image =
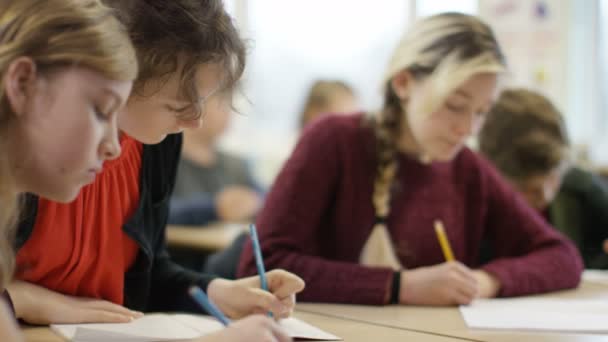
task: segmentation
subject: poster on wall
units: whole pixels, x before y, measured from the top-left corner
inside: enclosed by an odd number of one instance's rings
[[[567,8],[568,4],[567,0],[480,0],[480,15],[493,28],[503,49],[511,72],[506,85],[532,88],[546,95],[561,109],[565,109],[566,82],[567,48],[568,36],[567,31],[568,23]]]

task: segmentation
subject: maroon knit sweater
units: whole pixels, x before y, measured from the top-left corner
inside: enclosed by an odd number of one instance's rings
[[[384,304],[391,289],[392,271],[387,268],[359,266],[358,259],[375,221],[372,197],[375,163],[375,144],[372,129],[361,124],[362,115],[350,116],[332,116],[319,120],[305,131],[295,150],[278,177],[257,220],[257,227],[267,269],[283,268],[301,276],[306,282],[306,288],[298,298],[305,301],[366,304]],[[407,268],[435,265],[445,261],[433,228],[434,219],[442,219],[456,259],[472,268],[480,268],[497,277],[502,285],[500,296],[517,296],[575,287],[579,282],[583,264],[575,246],[551,227],[513,191],[486,160],[465,148],[450,162],[434,162],[427,166],[404,155],[399,155],[399,170],[397,174],[387,224],[401,262]],[[251,244],[248,240],[242,254],[238,271],[239,276],[256,274],[256,269]],[[481,239],[488,241],[497,257],[485,265],[478,264]]]

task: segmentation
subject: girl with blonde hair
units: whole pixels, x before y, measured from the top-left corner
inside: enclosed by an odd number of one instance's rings
[[[20,194],[33,193],[61,202],[68,202],[74,199],[82,187],[92,182],[105,161],[116,158],[120,152],[116,122],[117,113],[125,104],[137,73],[135,52],[126,33],[107,7],[94,0],[2,0],[0,4],[0,83],[0,199],[0,228],[2,235],[0,242],[0,285],[3,290],[11,279],[14,261],[12,247],[13,225],[17,222]],[[19,340],[18,334],[13,330],[14,324],[9,317],[0,324],[1,340]],[[4,294],[10,305],[10,297],[5,290]]]
[[[309,284],[299,298],[306,301],[369,304],[455,305],[469,303],[476,297],[516,296],[576,287],[582,270],[581,259],[572,243],[554,230],[516,194],[489,163],[465,147],[465,140],[477,132],[494,100],[500,75],[506,70],[503,55],[491,29],[476,17],[457,13],[445,13],[422,19],[413,25],[399,44],[387,69],[384,85],[384,108],[373,115],[329,117],[318,121],[306,129],[293,154],[278,177],[257,220],[263,253],[270,268],[282,267],[299,275]],[[433,228],[437,221],[443,222],[457,261],[446,261]],[[238,270],[240,275],[253,274],[255,270],[251,244],[246,243]],[[486,264],[479,264],[479,249],[482,239],[490,240],[497,257]]]

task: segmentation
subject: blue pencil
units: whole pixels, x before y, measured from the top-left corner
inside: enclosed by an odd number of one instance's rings
[[[261,287],[263,290],[268,291],[268,287],[265,272],[266,274],[262,256],[261,249],[259,241],[255,224],[250,224],[250,237],[252,241],[254,255],[258,272],[260,277]],[[268,316],[272,317],[272,313],[269,311]]]
[[[192,286],[189,290],[190,296],[204,309],[210,314],[212,315],[225,326],[229,325],[231,322],[231,320],[227,318],[213,302],[208,297],[198,286]]]

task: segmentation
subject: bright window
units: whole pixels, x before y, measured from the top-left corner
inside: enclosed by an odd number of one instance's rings
[[[478,0],[416,0],[416,15],[419,17],[427,16],[443,12],[460,12],[470,14],[476,14],[478,11]]]

